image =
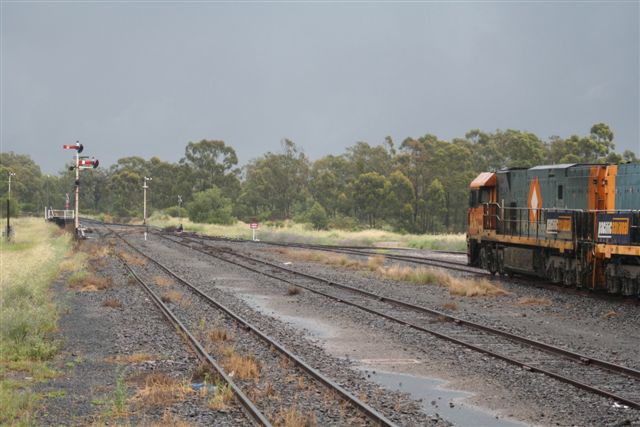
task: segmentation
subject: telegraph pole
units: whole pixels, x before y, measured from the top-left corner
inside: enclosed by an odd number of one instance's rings
[[[146,222],[147,212],[146,195],[148,187],[147,182],[152,180],[152,178],[150,177],[146,177],[145,175],[144,179],[143,190],[143,225],[145,225],[144,239],[147,240],[147,233]]]
[[[10,210],[11,188],[11,181],[12,177],[16,175],[14,172],[9,172],[8,183],[8,195],[6,208],[7,210],[7,217],[6,234],[6,238],[8,242],[10,239],[11,234],[10,217]]]
[[[182,224],[181,211],[182,199],[181,195],[178,195],[178,199],[179,215],[180,231],[182,231]]]

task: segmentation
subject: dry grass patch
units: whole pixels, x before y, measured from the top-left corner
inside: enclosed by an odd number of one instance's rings
[[[85,292],[92,292],[106,289],[112,287],[112,282],[111,278],[99,277],[93,273],[83,270],[76,272],[69,276],[68,283],[72,288]]]
[[[452,277],[446,273],[436,270],[423,267],[412,268],[412,267],[395,264],[389,267],[382,267],[378,269],[378,273],[393,280],[406,281],[411,283],[424,285],[429,284],[434,284],[447,285],[451,281]]]
[[[500,286],[492,283],[486,279],[476,279],[452,278],[448,284],[450,295],[473,296],[497,296],[508,295],[509,293]]]
[[[281,409],[278,414],[273,424],[280,427],[313,427],[318,426],[315,414],[311,413],[307,415],[303,414],[298,408],[296,404],[295,404],[286,409]]]
[[[290,286],[287,291],[287,295],[292,296],[300,294],[301,290],[299,287],[295,286]]]
[[[174,281],[169,278],[165,276],[155,276],[151,279],[156,285],[166,287],[166,286],[170,286],[174,284]]]
[[[443,304],[442,308],[454,311],[458,309],[458,307],[457,303],[453,302],[450,302]]]
[[[376,255],[368,258],[367,263],[367,268],[372,271],[377,271],[384,266],[385,261],[385,257],[382,255]]]
[[[607,319],[619,316],[618,315],[618,313],[616,311],[612,310],[611,310],[607,312],[601,316],[606,319]]]
[[[176,415],[172,414],[166,409],[163,417],[159,422],[155,422],[150,424],[145,424],[142,426],[149,427],[190,427],[194,425],[194,424],[188,422],[180,418]]]
[[[234,352],[226,357],[222,362],[222,365],[228,373],[234,372],[234,376],[243,380],[252,379],[257,380],[260,376],[260,367],[253,356],[242,356]]]
[[[183,294],[177,291],[173,290],[169,290],[165,292],[161,295],[161,300],[166,303],[180,303],[183,299]]]
[[[144,258],[140,256],[130,253],[131,252],[122,251],[121,253],[120,251],[120,256],[127,264],[131,265],[140,266],[144,266],[147,264],[147,260]]]
[[[157,360],[158,357],[147,353],[135,353],[128,355],[120,355],[113,357],[109,358],[108,361],[124,364],[130,364],[139,363],[147,361]]]
[[[516,304],[518,305],[525,306],[549,306],[553,303],[550,299],[546,298],[526,297],[521,297],[523,298],[519,298]]]
[[[112,253],[111,247],[102,245],[103,246],[99,246],[95,244],[94,245],[88,246],[85,251],[88,255],[91,260],[98,260],[103,259],[109,257]]]
[[[102,305],[106,307],[115,308],[121,308],[122,306],[122,304],[118,299],[112,298],[105,300]]]
[[[213,328],[208,332],[208,336],[211,342],[218,343],[233,340],[233,336],[227,330],[220,328]]]
[[[145,378],[145,386],[140,390],[136,394],[133,398],[134,402],[142,406],[167,406],[185,400],[188,395],[193,392],[189,384],[184,381],[173,378],[161,373],[152,373]]]

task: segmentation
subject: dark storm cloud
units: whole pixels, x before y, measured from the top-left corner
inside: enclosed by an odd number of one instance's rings
[[[313,158],[342,151],[360,139],[377,145],[389,134],[397,141],[430,132],[446,139],[461,136],[470,129],[528,129],[543,138],[553,135],[587,134],[592,123],[604,121],[615,129],[617,148],[639,151],[639,3],[571,3],[347,3],[270,4],[188,3],[2,3],[2,150],[29,154],[48,171],[58,171],[69,157],[60,146],[80,139],[105,165],[130,154],[177,161],[189,140],[222,139],[235,148],[243,162],[270,150],[278,150],[281,138],[291,138]]]

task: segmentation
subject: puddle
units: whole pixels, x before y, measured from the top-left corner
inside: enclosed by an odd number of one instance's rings
[[[299,329],[304,329],[310,337],[319,338],[331,338],[337,335],[337,331],[330,324],[321,322],[317,319],[313,319],[283,314],[276,308],[272,307],[273,298],[263,295],[242,293],[237,295],[253,308],[263,313],[277,318],[294,326]]]
[[[363,369],[370,375],[370,379],[386,388],[407,393],[417,400],[422,399],[423,410],[429,414],[437,413],[442,417],[458,426],[489,427],[521,427],[527,425],[518,422],[502,419],[474,407],[460,402],[466,397],[471,396],[471,393],[449,390],[440,387],[446,382],[437,379],[398,373],[374,371],[369,367]]]

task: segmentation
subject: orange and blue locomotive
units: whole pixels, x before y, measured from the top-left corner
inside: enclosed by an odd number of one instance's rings
[[[469,264],[480,266],[494,274],[524,274],[533,275],[570,286],[606,290],[611,293],[640,296],[640,164],[629,164],[615,165],[564,164],[532,167],[528,169],[511,168],[498,171],[481,173],[470,185],[470,207],[468,213],[467,251]]]

